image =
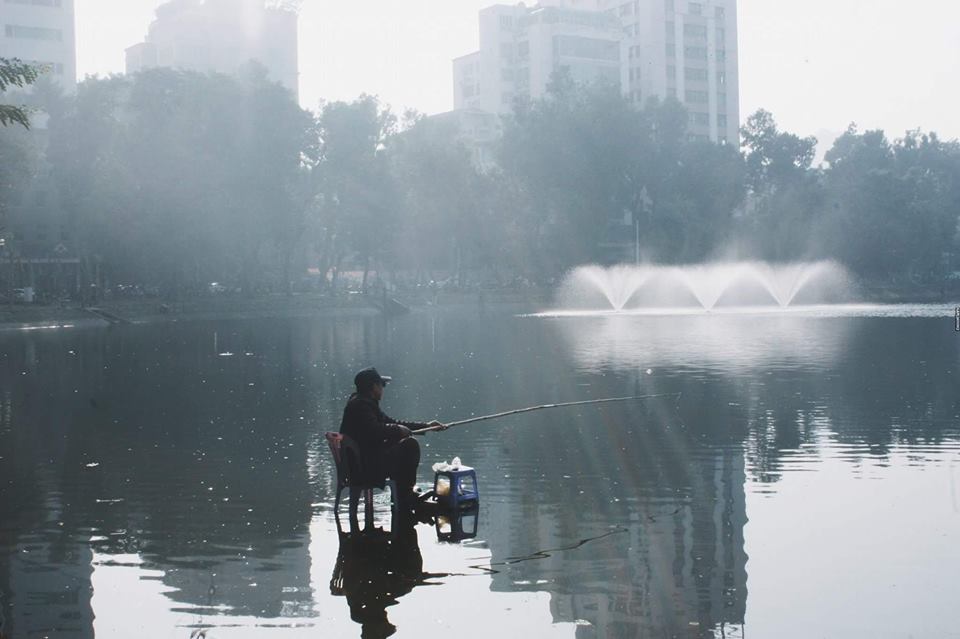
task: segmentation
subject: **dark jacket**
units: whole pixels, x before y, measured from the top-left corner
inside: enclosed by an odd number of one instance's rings
[[[350,398],[345,408],[339,432],[351,438],[359,445],[364,472],[361,480],[364,484],[384,487],[386,475],[385,451],[392,445],[403,439],[404,434],[400,426],[405,426],[411,429],[417,429],[427,427],[425,423],[401,421],[391,418],[381,410],[377,401],[354,393]]]

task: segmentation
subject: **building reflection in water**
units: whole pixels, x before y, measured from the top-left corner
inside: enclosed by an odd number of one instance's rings
[[[592,496],[567,496],[568,509],[559,508],[554,494],[540,494],[541,505],[522,508],[522,522],[486,532],[494,558],[493,590],[503,591],[549,591],[554,621],[583,623],[578,636],[601,637],[713,637],[715,632],[731,638],[743,630],[747,596],[747,557],[743,546],[746,511],[744,460],[742,452],[731,448],[689,459],[684,482],[671,478],[667,487],[655,469],[605,484],[591,483]],[[491,518],[517,522],[516,504],[503,509],[493,504]],[[577,539],[592,528],[597,532],[594,538]],[[568,464],[566,471],[576,477],[577,469]],[[609,521],[622,522],[611,531]]]

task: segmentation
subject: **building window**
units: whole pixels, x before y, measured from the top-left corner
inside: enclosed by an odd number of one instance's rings
[[[629,3],[622,4],[619,8],[619,16],[621,17],[633,15],[634,11],[633,12],[634,6],[633,2],[627,2]]]
[[[685,57],[689,59],[700,60],[707,60],[707,50],[702,47],[684,47],[684,53]]]
[[[501,43],[500,48],[500,55],[501,57],[511,61],[513,60],[514,49],[512,43]]]
[[[671,21],[667,21],[665,24],[665,34],[668,39],[673,39],[675,36],[675,22]]]
[[[693,15],[702,15],[702,4],[697,2],[688,2],[688,12]]]
[[[726,29],[718,27],[716,30],[716,37],[717,41],[721,43],[725,42],[726,38]]]
[[[667,42],[665,48],[666,56],[672,58],[676,56],[676,50],[674,42]]]
[[[666,67],[667,79],[668,82],[675,82],[676,76],[676,67],[672,65],[669,65]]]
[[[716,7],[715,10],[715,16],[717,20],[724,20],[725,16],[725,8],[723,7]]]
[[[522,41],[518,43],[518,57],[523,60],[529,58],[529,41]]]
[[[673,0],[665,0],[665,10],[668,12],[674,12],[675,10],[675,1]]]
[[[684,71],[685,80],[692,82],[706,82],[708,79],[708,73],[706,69],[692,68],[685,68]]]
[[[685,38],[706,40],[707,36],[707,29],[704,25],[690,24],[684,24],[683,29],[683,33]]]
[[[677,97],[677,91],[676,87],[668,87],[667,89],[667,93],[668,97],[675,98]]]
[[[501,16],[499,21],[501,30],[511,30],[513,27],[513,20],[512,16]]]
[[[717,117],[717,123],[719,128],[725,129],[727,126],[727,116],[724,114],[719,114]]]
[[[530,78],[529,77],[529,68],[525,67],[518,69],[515,73],[515,80],[517,84],[518,89],[526,90],[529,89]]]
[[[710,122],[710,118],[708,113],[696,112],[690,112],[688,115],[689,124],[696,126],[709,126]]]
[[[726,85],[726,73],[723,71],[721,71],[717,73],[717,81],[718,85],[722,87]]]
[[[718,92],[717,97],[719,106],[720,105],[725,106],[727,101],[727,94],[724,92]]]
[[[514,73],[512,68],[501,68],[501,77],[502,81],[507,82],[512,82],[514,79]]]
[[[554,36],[554,49],[555,55],[559,56],[616,62],[620,62],[620,44],[613,40],[606,40],[576,36]]]
[[[37,27],[32,27],[17,25],[5,25],[5,37],[15,38],[54,41],[61,42],[63,38],[62,30]]]
[[[685,102],[692,104],[707,104],[709,100],[708,92],[704,91],[687,90],[685,93]]]

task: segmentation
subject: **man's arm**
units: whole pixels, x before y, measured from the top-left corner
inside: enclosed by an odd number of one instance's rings
[[[395,425],[402,429],[403,436],[409,436],[413,434],[417,434],[419,430],[427,428],[435,428],[438,430],[446,430],[445,425],[440,422],[435,420],[427,423],[406,421],[397,420],[384,414],[387,423],[391,426]]]

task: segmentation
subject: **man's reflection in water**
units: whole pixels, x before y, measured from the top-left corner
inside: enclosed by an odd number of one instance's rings
[[[423,561],[418,541],[417,529],[412,525],[399,526],[393,531],[374,529],[361,532],[343,532],[338,523],[339,552],[330,585],[332,595],[346,596],[352,620],[362,625],[361,638],[366,639],[385,638],[395,633],[396,627],[388,620],[386,608],[397,604],[399,598],[411,592],[416,586],[427,584],[429,579],[448,576],[444,574],[423,572]]]

